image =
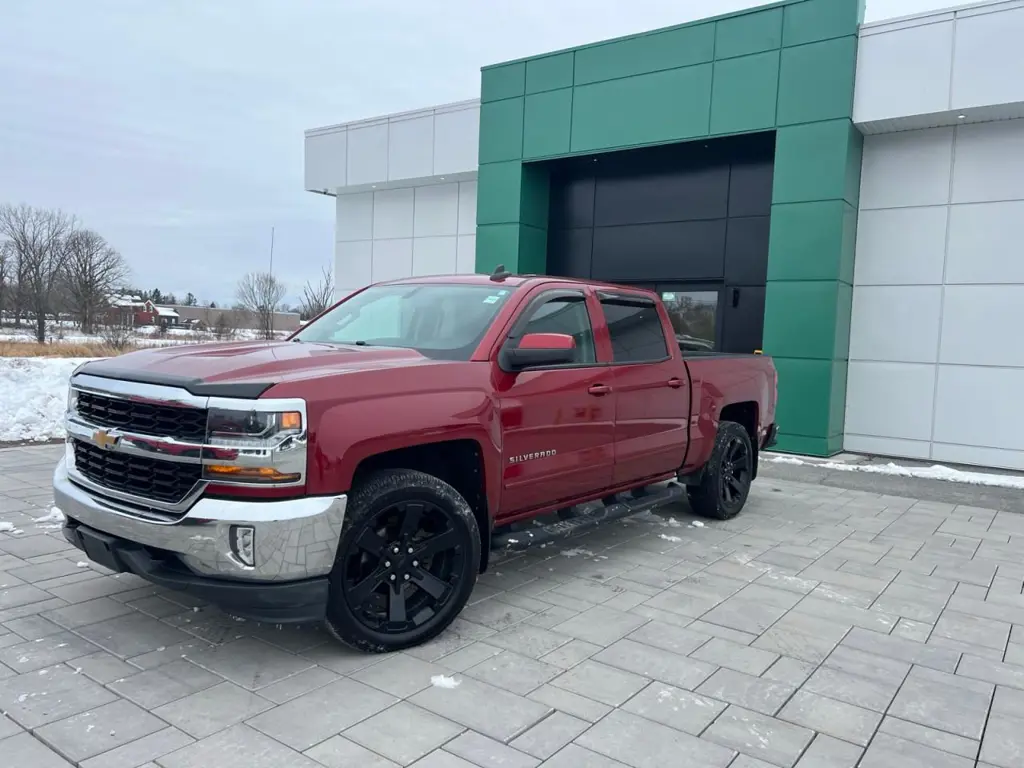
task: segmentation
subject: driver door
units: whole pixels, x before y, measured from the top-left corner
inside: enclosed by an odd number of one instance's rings
[[[611,485],[614,460],[614,430],[615,398],[608,363],[599,361],[591,317],[602,317],[591,305],[594,299],[578,289],[545,289],[528,301],[509,333],[510,343],[528,333],[557,333],[571,335],[576,343],[573,362],[514,372],[503,371],[495,362],[497,395],[502,437],[502,483],[501,516],[513,515],[603,490]]]

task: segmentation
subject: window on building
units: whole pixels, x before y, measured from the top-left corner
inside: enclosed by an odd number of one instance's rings
[[[575,341],[575,356],[573,364],[580,365],[596,363],[596,355],[591,322],[583,294],[576,296],[558,295],[538,305],[530,311],[529,320],[516,333],[520,336],[530,333],[554,333],[571,335]]]
[[[669,355],[664,331],[654,302],[622,296],[602,296],[601,302],[610,334],[614,363],[635,363],[660,361],[666,359]]]

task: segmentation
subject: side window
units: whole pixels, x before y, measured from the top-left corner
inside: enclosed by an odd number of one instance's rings
[[[601,303],[608,327],[612,346],[614,363],[636,363],[661,361],[669,356],[664,330],[655,304],[648,301],[614,297],[602,296]]]
[[[528,321],[516,332],[520,336],[530,333],[555,333],[571,335],[575,340],[575,355],[574,364],[591,364],[596,362],[596,354],[591,322],[583,295],[577,296],[558,296],[542,303],[531,309]]]

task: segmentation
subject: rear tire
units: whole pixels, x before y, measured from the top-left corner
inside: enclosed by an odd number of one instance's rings
[[[327,628],[336,639],[360,651],[379,653],[396,651],[425,643],[443,632],[461,612],[474,588],[480,565],[481,539],[475,516],[464,498],[450,485],[426,473],[410,470],[385,470],[372,475],[352,493],[341,533],[334,567],[330,577],[330,593],[326,616]]]
[[[691,507],[696,514],[713,519],[726,520],[735,517],[743,508],[748,497],[753,475],[753,451],[749,435],[742,425],[729,421],[721,421],[719,426],[714,447],[699,485],[688,487],[688,493]]]

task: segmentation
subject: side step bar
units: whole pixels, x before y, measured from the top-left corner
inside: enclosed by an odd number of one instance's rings
[[[639,514],[682,499],[686,497],[686,487],[673,481],[666,487],[645,495],[624,500],[591,509],[571,518],[523,530],[499,533],[492,537],[491,544],[493,550],[519,551],[568,537],[582,530],[607,522]]]

